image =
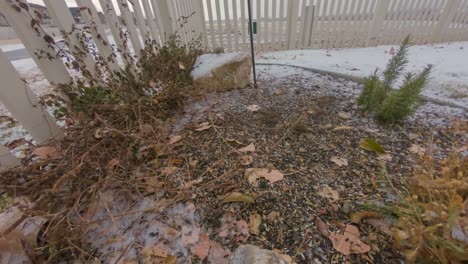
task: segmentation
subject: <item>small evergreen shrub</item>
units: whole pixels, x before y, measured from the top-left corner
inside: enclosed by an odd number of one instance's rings
[[[374,113],[377,119],[383,122],[390,123],[397,122],[410,115],[418,106],[419,96],[428,81],[432,69],[432,65],[428,65],[421,71],[417,73],[406,73],[402,85],[397,89],[393,89],[393,86],[402,73],[408,62],[407,56],[410,45],[410,38],[407,36],[397,51],[395,55],[388,63],[380,78],[377,71],[371,76],[364,81],[364,87],[362,92],[357,101],[366,111]]]

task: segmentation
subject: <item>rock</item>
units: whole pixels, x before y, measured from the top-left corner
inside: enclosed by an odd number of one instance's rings
[[[230,264],[286,264],[288,263],[281,255],[269,250],[262,249],[256,246],[252,245],[241,245],[233,253],[230,258]]]
[[[213,91],[226,91],[245,87],[250,84],[251,80],[250,73],[251,75],[251,60],[248,54],[240,53],[224,53],[220,54],[204,54],[198,57],[191,74],[195,88],[208,92]]]

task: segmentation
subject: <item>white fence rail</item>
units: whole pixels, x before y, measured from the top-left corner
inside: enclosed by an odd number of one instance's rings
[[[397,44],[409,33],[415,43],[424,43],[468,40],[468,0],[251,0],[255,24],[254,39],[257,50],[263,51],[274,50],[325,48],[362,47],[372,45]],[[94,75],[95,56],[109,58],[115,50],[121,58],[124,65],[120,65],[116,62],[109,62],[112,71],[119,71],[125,66],[130,65],[129,53],[134,54],[135,58],[139,57],[148,40],[153,40],[161,44],[174,32],[186,43],[199,36],[206,49],[222,48],[226,51],[247,51],[250,45],[247,9],[247,0],[116,0],[117,6],[113,0],[101,0],[97,1],[87,0],[76,0],[82,18],[89,30],[97,50],[87,55],[82,64]],[[3,82],[0,91],[0,100],[20,124],[31,134],[38,144],[61,137],[62,133],[51,116],[40,107],[37,98],[23,81],[0,50],[0,78]],[[32,26],[38,18],[30,11],[26,0],[0,0],[0,9],[8,22],[13,28],[48,81],[54,85],[67,83],[71,80],[71,76],[61,59],[55,57],[41,58],[41,50],[53,54],[57,52],[47,41],[47,36],[45,32],[35,30]],[[59,29],[70,32],[74,26],[74,20],[67,7],[65,0],[44,0],[49,14]],[[0,166],[9,166],[18,164],[3,146],[0,146]],[[70,36],[71,49],[80,43],[78,37]],[[102,9],[106,23],[102,25],[97,11]],[[125,40],[128,37],[130,41],[128,46]]]

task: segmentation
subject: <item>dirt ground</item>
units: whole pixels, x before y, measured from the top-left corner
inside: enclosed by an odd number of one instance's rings
[[[260,71],[259,89],[247,88],[228,92],[205,94],[186,102],[185,111],[166,121],[168,148],[165,153],[151,162],[159,171],[145,182],[155,186],[154,192],[138,195],[130,195],[117,192],[105,192],[84,217],[92,223],[83,239],[104,264],[121,260],[127,263],[160,263],[169,256],[174,256],[177,263],[226,263],[229,254],[241,244],[249,243],[287,255],[296,263],[406,263],[404,256],[392,247],[389,218],[380,221],[352,223],[351,214],[398,199],[392,188],[401,186],[405,177],[410,177],[418,162],[420,152],[431,151],[435,158],[443,158],[467,142],[467,134],[456,129],[457,122],[466,122],[467,114],[461,110],[427,104],[422,106],[413,117],[397,125],[382,125],[362,113],[354,102],[360,90],[359,84],[302,71],[286,75],[290,69],[279,67],[262,67]],[[337,251],[329,236],[345,229],[349,224],[358,228],[360,241],[371,248],[367,253],[346,255]],[[373,139],[385,149],[386,155],[378,155],[360,148],[360,142],[367,137]],[[233,193],[238,196],[233,202],[225,197]]]

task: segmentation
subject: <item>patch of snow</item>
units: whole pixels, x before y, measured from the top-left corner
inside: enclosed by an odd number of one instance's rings
[[[423,94],[433,98],[441,99],[459,105],[468,105],[468,58],[468,42],[453,42],[449,43],[422,45],[416,45],[411,47],[409,53],[409,62],[404,71],[419,71],[424,67],[430,64],[434,65],[432,76]],[[361,77],[372,75],[377,67],[382,72],[391,56],[388,50],[399,47],[395,45],[393,46],[381,46],[364,48],[321,50],[293,50],[267,53],[261,56],[257,61],[259,63],[280,63],[326,70]]]
[[[246,54],[239,52],[234,53],[210,54],[203,54],[197,58],[195,64],[191,73],[192,78],[197,79],[203,77],[212,77],[212,71],[217,68],[225,64],[232,62],[238,62],[246,58]]]

